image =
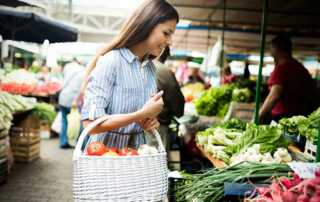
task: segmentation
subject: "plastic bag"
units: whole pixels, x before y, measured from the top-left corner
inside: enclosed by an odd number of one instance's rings
[[[67,135],[69,140],[70,141],[68,142],[72,144],[77,142],[76,141],[79,135],[80,131],[80,122],[81,116],[77,109],[78,108],[72,108],[70,113],[67,117],[68,122]]]
[[[60,111],[59,111],[54,121],[51,126],[51,130],[57,133],[58,134],[60,134],[61,129],[62,115]]]

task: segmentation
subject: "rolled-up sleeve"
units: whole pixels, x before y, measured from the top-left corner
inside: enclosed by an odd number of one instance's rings
[[[110,98],[111,98],[115,82],[115,78],[116,76],[115,71],[116,67],[115,58],[111,52],[110,52],[104,56],[100,57],[95,68],[92,72],[89,78],[86,91],[85,92],[84,103],[83,107],[81,111],[81,120],[94,120],[106,114],[106,110],[110,102]]]

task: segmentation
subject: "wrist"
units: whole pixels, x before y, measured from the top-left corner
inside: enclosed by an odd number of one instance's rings
[[[144,115],[143,111],[141,109],[135,112],[133,112],[134,118],[135,116],[135,120],[136,122],[140,121],[145,118]]]

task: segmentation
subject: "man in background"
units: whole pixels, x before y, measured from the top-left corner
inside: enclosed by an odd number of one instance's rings
[[[260,120],[263,121],[271,111],[271,119],[277,121],[282,118],[297,115],[308,115],[314,110],[317,104],[314,97],[315,93],[315,85],[307,69],[302,64],[292,57],[292,44],[290,39],[284,35],[279,35],[272,40],[271,45],[271,53],[274,58],[275,63],[275,67],[268,81],[269,91],[270,91],[260,110],[259,115]]]
[[[63,72],[63,86],[61,91],[60,91],[58,104],[59,102],[59,108],[61,112],[62,118],[60,136],[60,148],[65,149],[72,148],[72,147],[68,142],[67,130],[68,126],[67,116],[70,112],[71,111],[71,107],[76,107],[78,106],[80,90],[85,74],[85,67],[81,65],[81,63],[75,58],[74,57],[73,61],[65,65]]]

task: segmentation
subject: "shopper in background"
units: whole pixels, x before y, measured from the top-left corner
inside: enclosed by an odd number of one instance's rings
[[[183,59],[178,66],[175,74],[177,80],[181,87],[183,85],[188,81],[189,71],[187,59]]]
[[[272,40],[271,45],[271,53],[274,58],[275,64],[275,68],[270,77],[268,83],[269,89],[270,91],[260,110],[259,115],[261,121],[263,121],[271,111],[272,120],[277,121],[284,117],[290,117],[296,115],[307,115],[312,112],[315,108],[316,103],[313,103],[316,99],[312,97],[315,92],[315,86],[311,77],[307,69],[302,64],[292,57],[292,47],[291,40],[284,35],[279,35]]]
[[[158,121],[160,122],[160,126],[159,131],[161,135],[163,143],[168,153],[170,148],[170,144],[169,127],[174,116],[175,117],[181,117],[184,112],[184,108],[185,100],[180,88],[179,84],[174,74],[170,68],[164,67],[157,69],[157,84],[158,90],[163,90],[164,92],[163,96],[164,106],[162,111],[158,117]],[[160,62],[164,63],[167,58],[170,54],[170,49],[167,47],[165,51],[160,58]]]
[[[189,72],[188,76],[188,80],[187,80],[186,84],[195,83],[200,83],[205,84],[205,81],[203,77],[200,73],[200,69],[201,65],[195,62],[188,62]]]
[[[80,104],[78,104],[79,100],[80,88],[83,82],[85,74],[85,69],[75,57],[72,62],[65,65],[63,72],[64,81],[63,82],[63,86],[60,92],[59,97],[59,108],[61,112],[62,116],[61,128],[60,135],[60,148],[67,149],[72,147],[68,142],[67,130],[68,126],[67,116],[70,112],[71,111],[71,107],[76,107]]]
[[[235,82],[237,80],[236,76],[232,74],[230,66],[229,65],[227,66],[223,69],[222,84],[229,84]]]

